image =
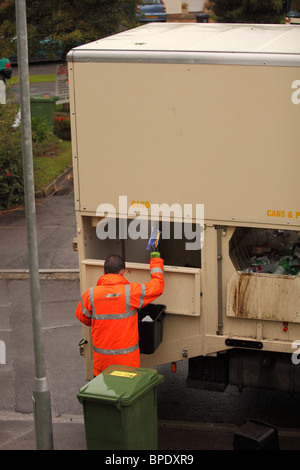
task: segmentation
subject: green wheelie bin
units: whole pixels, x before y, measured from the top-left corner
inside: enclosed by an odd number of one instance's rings
[[[157,374],[156,370],[140,368],[135,368],[117,365],[109,367],[87,384],[82,387],[77,395],[78,399],[83,406],[86,441],[88,450],[122,450],[126,449],[145,450],[156,450],[158,445],[157,426],[157,385],[163,381],[163,376]]]
[[[45,95],[33,95],[30,97],[31,111],[31,118],[40,118],[44,119],[51,128],[53,128],[53,119],[55,108],[56,101],[59,99],[55,96]]]

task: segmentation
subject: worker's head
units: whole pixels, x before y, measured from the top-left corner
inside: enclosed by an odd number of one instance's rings
[[[110,255],[106,260],[104,266],[104,270],[105,274],[119,274],[123,275],[124,274],[125,266],[125,262],[123,258],[121,256],[117,255]]]

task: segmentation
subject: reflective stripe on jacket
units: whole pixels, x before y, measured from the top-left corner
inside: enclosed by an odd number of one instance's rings
[[[151,281],[144,283],[130,283],[122,276],[118,274],[105,274],[98,281],[97,285],[91,288],[84,293],[76,309],[76,316],[83,323],[92,328],[94,370],[95,376],[110,365],[125,365],[133,367],[140,367],[138,320],[137,310],[153,301],[163,293],[164,287],[164,267],[162,258],[153,258],[150,262]]]

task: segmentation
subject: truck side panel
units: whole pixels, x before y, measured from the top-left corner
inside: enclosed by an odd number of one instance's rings
[[[245,246],[235,252],[233,246],[241,229],[287,231],[298,236],[300,227],[299,150],[298,142],[300,101],[300,67],[294,65],[295,47],[292,66],[280,65],[276,54],[276,65],[251,65],[251,57],[247,55],[246,63],[194,63],[190,59],[179,63],[147,63],[127,60],[128,55],[114,50],[114,60],[69,61],[75,201],[77,216],[78,248],[82,292],[94,285],[103,272],[104,259],[111,253],[125,254],[128,280],[147,280],[149,254],[146,250],[146,240],[120,236],[123,227],[126,231],[139,213],[148,221],[154,205],[171,207],[170,220],[173,230],[182,223],[182,213],[174,211],[176,207],[204,205],[203,246],[195,251],[185,249],[186,238],[178,242],[173,235],[161,245],[166,267],[165,271],[166,285],[164,294],[158,301],[167,305],[163,341],[154,354],[142,356],[142,364],[146,367],[179,360],[186,357],[193,358],[201,357],[220,358],[220,368],[226,363],[224,354],[235,350],[274,353],[289,355],[293,353],[293,343],[300,338],[300,275],[285,276],[244,272],[244,264],[249,257]],[[90,331],[85,328],[87,379],[92,375]],[[98,229],[110,223],[115,230],[115,238],[100,239]],[[235,366],[240,358],[233,351],[232,362]],[[194,212],[189,221],[190,227],[197,221]],[[277,362],[279,368],[287,362],[285,357]],[[244,362],[251,364],[252,357],[246,355]],[[238,382],[235,372],[231,371],[232,380]],[[272,26],[268,34],[275,34]],[[225,37],[233,37],[230,30]],[[162,223],[161,212],[157,222]],[[280,34],[286,35],[281,27]],[[255,358],[259,363],[261,356]]]

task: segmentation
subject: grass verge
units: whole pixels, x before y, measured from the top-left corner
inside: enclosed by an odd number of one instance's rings
[[[35,188],[36,191],[42,191],[65,170],[72,165],[71,141],[60,141],[58,145],[52,149],[48,149],[47,153],[42,153],[41,155],[34,158],[34,166]]]
[[[51,82],[55,82],[56,80],[56,75],[54,74],[50,74],[46,75],[31,75],[29,78],[29,83],[36,83]],[[20,77],[16,76],[9,79],[9,84],[12,85],[19,84],[19,78]]]

